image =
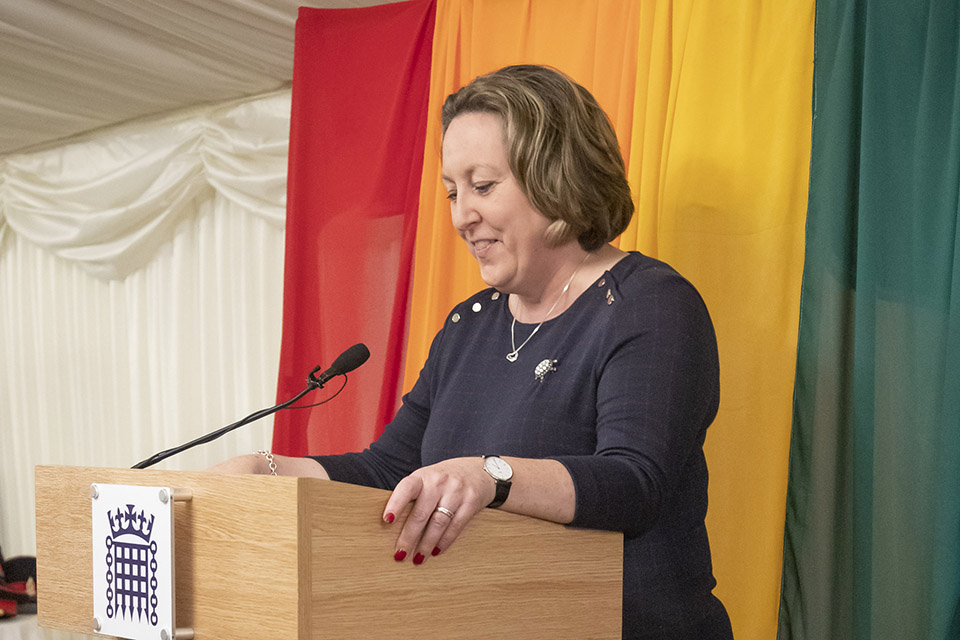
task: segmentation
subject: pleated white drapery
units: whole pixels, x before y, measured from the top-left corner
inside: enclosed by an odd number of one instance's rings
[[[285,193],[290,101],[289,90],[148,122],[124,125],[51,149],[0,158],[0,542],[6,555],[35,553],[33,467],[38,464],[128,467],[151,454],[196,437],[274,403],[281,330]],[[170,469],[200,469],[229,456],[270,446],[272,419],[266,419],[158,465]]]

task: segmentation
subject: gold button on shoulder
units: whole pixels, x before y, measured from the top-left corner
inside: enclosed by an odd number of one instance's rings
[[[498,300],[500,296],[500,292],[498,291],[496,291],[492,294],[491,299],[495,301]]]
[[[605,278],[601,278],[598,283],[598,287],[603,287],[605,284]]]
[[[472,311],[476,313],[477,312],[481,311],[482,307],[482,306],[479,302],[475,302],[472,306]]]
[[[459,313],[454,313],[451,318],[451,319],[453,323],[457,323],[460,321],[461,317]]]

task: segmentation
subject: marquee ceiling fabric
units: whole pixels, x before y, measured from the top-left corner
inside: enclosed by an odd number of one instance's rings
[[[150,115],[268,92],[289,84],[292,77],[294,30],[298,7],[346,8],[385,4],[391,0],[0,0],[0,155],[46,145],[83,132]]]

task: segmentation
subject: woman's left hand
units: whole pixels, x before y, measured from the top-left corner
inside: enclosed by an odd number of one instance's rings
[[[397,541],[394,559],[401,562],[411,553],[414,564],[420,564],[430,555],[435,556],[449,548],[476,513],[486,507],[495,497],[495,481],[483,470],[481,457],[466,457],[446,460],[417,470],[399,482],[388,501],[383,514],[384,520],[392,523],[397,514],[402,513],[408,504],[412,504]]]

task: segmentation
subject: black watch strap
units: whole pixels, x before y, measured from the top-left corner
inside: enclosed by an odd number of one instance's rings
[[[496,480],[496,491],[494,500],[486,508],[496,508],[502,505],[507,500],[510,490],[512,482],[508,481]]]

